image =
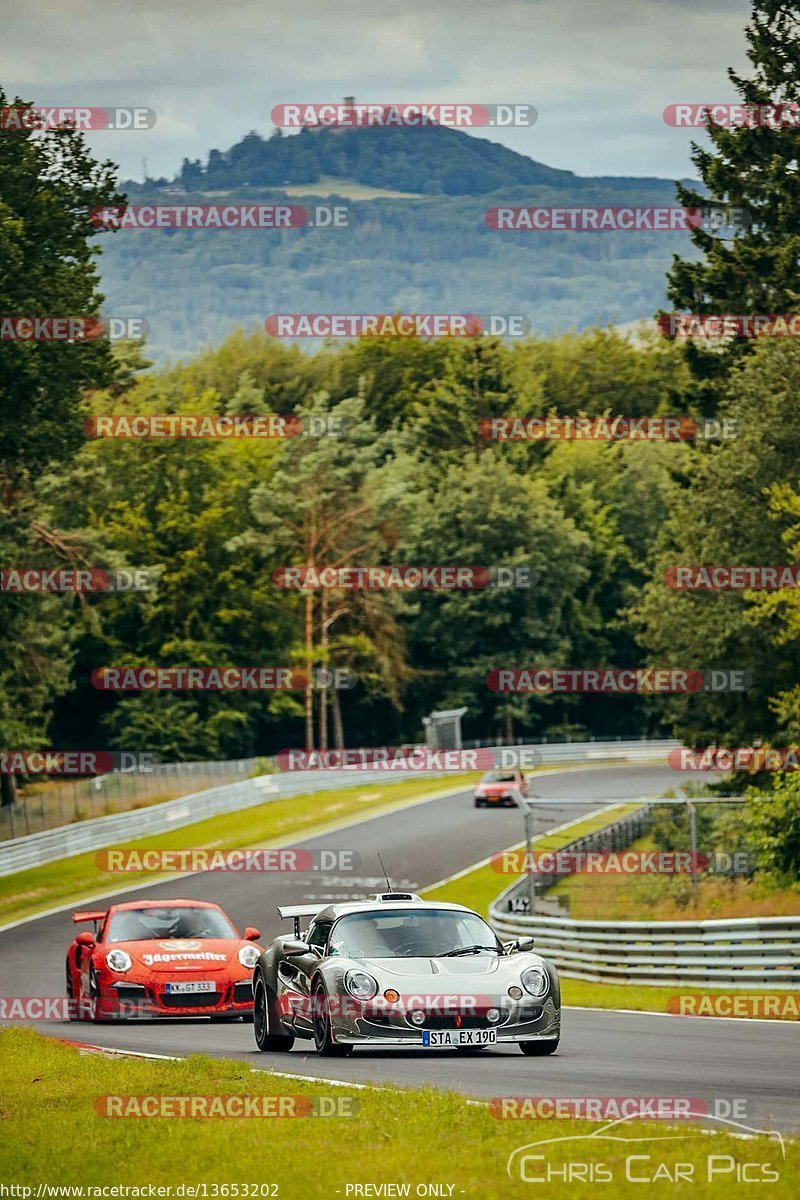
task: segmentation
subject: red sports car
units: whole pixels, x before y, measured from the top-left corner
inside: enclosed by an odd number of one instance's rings
[[[252,984],[253,970],[262,952],[257,928],[247,927],[242,938],[218,905],[192,900],[169,901],[135,901],[113,905],[106,911],[75,912],[73,922],[93,922],[94,932],[79,932],[69,948],[66,963],[67,998],[72,1001],[72,1019],[92,1020],[138,1018],[208,1016],[213,1020],[252,1020],[253,1004]]]
[[[516,789],[525,798],[528,794],[528,785],[525,777],[520,770],[501,770],[495,769],[487,772],[476,786],[474,794],[474,804],[476,808],[487,806],[515,806],[513,793]]]

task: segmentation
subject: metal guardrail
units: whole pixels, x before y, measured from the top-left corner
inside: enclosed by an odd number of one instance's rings
[[[489,906],[489,921],[503,939],[533,936],[536,950],[554,962],[563,976],[595,982],[691,987],[800,989],[800,916],[668,921],[592,921],[537,915],[513,910],[525,902],[528,875],[516,880]],[[631,842],[647,825],[646,810],[640,810],[572,843],[563,849],[618,849]],[[543,877],[545,887],[555,879]]]
[[[499,910],[497,903],[490,907],[490,922],[502,938],[533,936],[537,952],[552,960],[564,976],[596,982],[691,987],[800,989],[800,917],[767,917],[675,922],[643,921],[609,922],[512,915]]]
[[[138,766],[118,768],[103,774],[88,777],[52,776],[19,789],[16,804],[0,807],[0,842],[81,821],[124,811],[154,803],[162,803],[194,792],[237,782],[254,774],[256,759],[243,759],[149,764],[146,768]]]
[[[410,777],[410,772],[315,770],[263,775],[195,793],[162,803],[66,825],[0,843],[0,876],[12,874],[32,867],[192,824],[215,815],[242,810],[275,800],[306,793]],[[681,744],[675,741],[636,741],[626,742],[594,742],[513,747],[516,751],[526,750],[539,752],[541,763],[612,761],[630,761],[664,755]],[[424,778],[442,779],[442,773],[426,773]]]

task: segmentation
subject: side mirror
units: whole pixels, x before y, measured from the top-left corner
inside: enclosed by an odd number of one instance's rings
[[[283,953],[290,957],[303,955],[311,952],[312,948],[309,944],[299,939],[293,938],[286,938],[283,942]]]
[[[86,930],[82,932],[78,933],[75,940],[77,944],[88,949],[93,949],[96,944],[94,936]]]
[[[246,927],[244,933],[244,940],[253,941],[258,941],[261,936],[260,931],[254,927]]]
[[[504,948],[507,953],[524,952],[531,951],[534,947],[534,939],[531,937],[523,937],[504,944]]]

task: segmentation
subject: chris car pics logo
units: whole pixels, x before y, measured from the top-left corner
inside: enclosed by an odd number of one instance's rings
[[[717,1132],[726,1132],[736,1137],[735,1152],[729,1140],[723,1144],[705,1128],[696,1127],[666,1130],[652,1133],[630,1128],[629,1122],[637,1120],[636,1114],[610,1122],[590,1133],[540,1139],[518,1147],[507,1158],[506,1172],[510,1180],[526,1184],[570,1183],[611,1184],[608,1195],[614,1194],[613,1184],[694,1184],[719,1185],[721,1196],[733,1185],[748,1183],[774,1183],[779,1180],[786,1155],[783,1137],[778,1131],[755,1129],[733,1120],[698,1112],[696,1116],[721,1123]]]

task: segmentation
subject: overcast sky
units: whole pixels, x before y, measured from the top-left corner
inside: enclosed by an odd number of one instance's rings
[[[534,128],[492,132],[490,137],[550,165],[583,174],[656,175],[672,178],[693,173],[689,156],[690,133],[664,126],[661,112],[669,103],[735,100],[725,68],[747,69],[743,29],[751,9],[745,0],[479,0],[309,0],[286,4],[266,0],[44,0],[31,4],[0,0],[0,80],[6,92],[48,105],[143,105],[159,114],[154,130],[89,135],[95,152],[120,163],[123,177],[141,178],[143,157],[152,176],[175,174],[184,156],[206,159],[209,148],[226,149],[250,129],[269,135],[271,107],[284,102],[328,102],[353,93],[359,101],[532,103],[540,118]]]

